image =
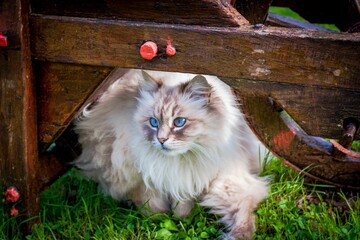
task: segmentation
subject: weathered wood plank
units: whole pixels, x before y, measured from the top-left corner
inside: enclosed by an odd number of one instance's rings
[[[310,135],[338,139],[342,136],[343,124],[343,120],[347,118],[353,118],[360,121],[360,91],[355,91],[344,89],[329,88],[307,85],[284,84],[256,81],[250,81],[239,79],[236,80],[224,79],[224,81],[242,94],[260,98],[265,97],[272,97],[292,118],[296,120],[299,125]],[[355,137],[359,139],[359,134]]]
[[[39,107],[38,111],[39,141],[42,143],[44,147],[53,142],[66,128],[78,110],[84,102],[92,93],[101,82],[114,69],[110,67],[103,67],[80,65],[74,65],[57,63],[41,62],[36,62],[36,66],[35,70],[37,82],[38,102]]]
[[[237,26],[240,24],[248,24],[247,20],[228,4],[222,3],[222,0],[199,0],[195,1],[191,0],[172,1],[164,0],[151,1],[147,0],[99,0],[95,1],[81,0],[32,0],[32,12],[42,14],[63,16],[82,17],[105,19],[110,19],[146,21],[163,23],[197,25],[210,26]]]
[[[32,45],[32,51],[34,58],[44,60],[61,62],[108,66],[117,66],[129,68],[140,68],[160,70],[212,74],[223,77],[238,78],[333,87],[360,89],[360,34],[332,33],[295,29],[271,28],[264,27],[256,30],[250,27],[232,28],[194,27],[178,25],[158,24],[117,21],[106,21],[78,18],[33,15],[31,19]],[[143,41],[151,39],[157,42],[163,53],[168,38],[173,39],[173,45],[177,48],[177,53],[174,57],[168,58],[162,55],[150,61],[142,59],[139,53],[139,48]]]
[[[0,92],[0,181],[5,188],[12,186],[16,187],[20,193],[20,200],[16,206],[25,219],[31,218],[34,222],[34,216],[38,216],[39,210],[39,191],[37,177],[39,167],[38,156],[38,149],[36,115],[36,108],[35,85],[32,71],[28,23],[29,3],[25,0],[6,0],[1,2],[2,11],[9,13],[13,13],[5,23],[4,27],[9,36],[17,36],[13,39],[9,37],[9,48],[2,48],[0,51],[0,79],[1,79]],[[13,203],[6,203],[9,208]]]

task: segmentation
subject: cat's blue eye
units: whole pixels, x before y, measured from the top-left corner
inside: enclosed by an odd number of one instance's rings
[[[181,127],[185,125],[186,121],[186,119],[182,117],[179,117],[174,120],[174,125],[177,127]]]
[[[157,119],[153,117],[151,117],[149,121],[151,126],[154,127],[158,127],[159,125],[159,123]]]

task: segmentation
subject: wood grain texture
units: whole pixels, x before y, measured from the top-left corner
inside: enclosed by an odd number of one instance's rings
[[[51,15],[105,19],[131,20],[164,23],[193,25],[214,26],[237,26],[240,24],[248,24],[248,21],[243,17],[230,5],[220,0],[199,0],[195,1],[191,0],[172,1],[164,0],[151,1],[147,0],[98,0],[94,1],[82,0],[32,0],[32,12],[35,13]]]
[[[39,107],[38,112],[39,140],[45,148],[50,144],[56,140],[59,135],[63,132],[84,102],[113,69],[110,67],[103,67],[80,65],[74,65],[57,63],[41,62],[36,62],[36,68],[35,68],[37,83],[38,101]]]
[[[0,91],[0,180],[3,187],[15,186],[19,191],[21,196],[20,202],[16,205],[25,220],[31,218],[33,219],[22,226],[30,226],[32,221],[36,221],[39,211],[39,191],[37,178],[39,169],[36,115],[36,106],[35,85],[32,73],[28,23],[29,3],[25,0],[6,0],[2,2],[2,11],[6,12],[15,13],[5,23],[5,27],[11,36],[15,36],[15,42],[9,39],[10,44],[9,48],[2,48],[0,51],[0,78],[1,80]],[[6,203],[7,208],[12,204]]]
[[[284,84],[256,81],[251,81],[240,79],[235,80],[225,79],[223,80],[235,89],[239,89],[244,94],[256,97],[270,97],[274,99],[309,135],[339,139],[342,135],[344,119],[351,118],[360,120],[360,90],[356,91],[344,89],[322,87],[307,85]],[[359,139],[359,133],[355,138]]]
[[[129,68],[139,68],[172,71],[213,74],[218,76],[232,78],[242,78],[256,80],[356,89],[360,88],[360,34],[332,33],[305,30],[264,27],[256,30],[250,27],[231,28],[196,27],[176,25],[115,21],[104,21],[91,19],[34,15],[31,19],[32,41],[32,50],[34,58],[43,60],[106,66],[117,66]],[[150,61],[142,59],[139,53],[139,48],[144,40],[151,40],[156,41],[160,49],[159,56]],[[167,38],[173,39],[173,44],[177,50],[177,54],[173,57],[164,56]]]

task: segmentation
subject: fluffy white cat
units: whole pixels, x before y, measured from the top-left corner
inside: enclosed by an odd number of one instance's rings
[[[76,128],[82,148],[82,153],[75,163],[85,174],[98,182],[105,193],[119,200],[130,199],[139,206],[145,204],[154,212],[167,212],[171,210],[178,216],[186,216],[190,213],[195,200],[221,217],[220,221],[224,224],[228,231],[224,237],[228,239],[243,238],[250,238],[255,229],[254,212],[259,202],[267,196],[267,185],[265,180],[255,176],[259,171],[259,143],[247,125],[229,86],[213,76],[136,70],[130,70],[114,83],[91,108],[85,109],[76,124]]]

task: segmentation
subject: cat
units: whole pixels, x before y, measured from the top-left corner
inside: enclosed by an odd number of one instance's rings
[[[166,212],[173,211],[176,216],[185,217],[189,215],[195,201],[221,217],[219,221],[226,227],[225,239],[245,238],[250,239],[255,229],[254,211],[268,193],[266,180],[257,176],[259,172],[259,149],[261,145],[249,128],[230,87],[214,76],[139,70],[132,69],[113,83],[97,102],[84,109],[75,126],[79,142],[82,146],[82,153],[74,163],[85,175],[98,182],[103,192],[118,200],[131,200],[138,206],[146,205],[150,212]]]

